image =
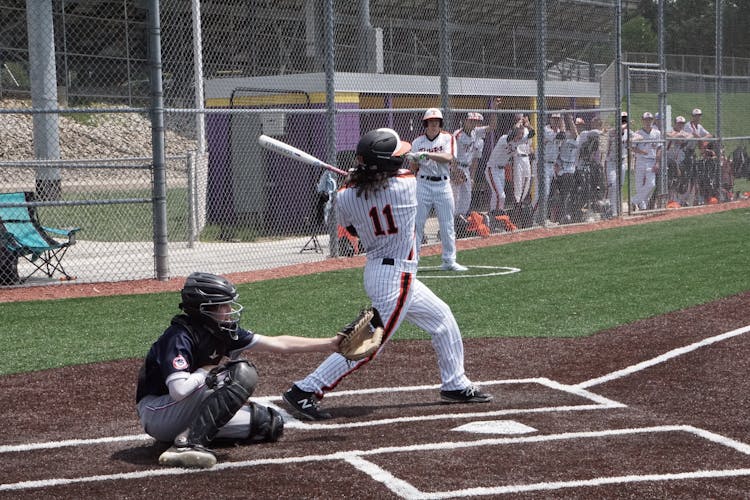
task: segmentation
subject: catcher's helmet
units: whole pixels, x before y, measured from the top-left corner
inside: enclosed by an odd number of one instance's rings
[[[443,116],[441,110],[437,108],[430,108],[425,111],[422,119],[424,128],[427,126],[427,120],[432,119],[439,119],[441,128],[443,125]]]
[[[196,272],[188,276],[181,292],[182,301],[178,306],[194,319],[200,322],[213,334],[218,337],[227,336],[234,340],[238,339],[237,331],[241,314],[243,307],[236,302],[239,296],[234,285],[227,279],[210,273]],[[226,305],[230,306],[230,310],[220,311],[216,306]]]
[[[356,150],[357,160],[361,166],[373,171],[394,171],[400,168],[403,162],[403,156],[411,150],[411,144],[405,141],[401,141],[397,132],[388,128],[381,128],[370,131],[363,135],[358,143]]]

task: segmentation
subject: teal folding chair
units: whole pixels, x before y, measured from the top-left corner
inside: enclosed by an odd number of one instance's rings
[[[63,275],[61,279],[69,280],[76,279],[67,273],[62,264],[62,260],[70,246],[76,243],[75,233],[81,228],[60,229],[42,226],[37,218],[35,208],[25,204],[35,201],[35,196],[33,192],[17,192],[13,193],[0,193],[0,239],[5,255],[11,255],[18,259],[22,258],[31,263],[34,268],[32,272],[25,276],[17,278],[21,284],[39,271],[51,279],[56,271]],[[66,241],[59,241],[55,238],[66,238]]]

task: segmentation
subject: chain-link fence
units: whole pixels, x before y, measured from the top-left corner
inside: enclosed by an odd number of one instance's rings
[[[195,0],[49,1],[0,0],[0,112],[5,126],[0,127],[0,213],[4,217],[0,280],[7,285],[45,283],[58,278],[87,282],[182,276],[196,270],[224,273],[277,267],[363,253],[357,239],[335,224],[335,193],[342,179],[262,149],[256,140],[261,133],[275,137],[343,169],[351,167],[359,135],[375,127],[391,127],[409,142],[424,133],[422,117],[427,108],[441,108],[444,129],[457,135],[457,164],[451,172],[457,238],[478,237],[541,225],[586,222],[629,213],[636,183],[633,144],[643,112],[658,112],[660,85],[652,76],[628,80],[616,47],[621,2],[585,0],[488,2],[344,0]],[[701,107],[713,138],[698,142],[696,158],[724,135],[723,150],[743,151],[747,130],[741,117],[748,89],[748,77],[703,75],[682,73],[668,74],[665,134],[676,117]],[[693,181],[692,196],[676,196],[682,170],[664,167],[644,208],[665,208],[671,201],[686,205],[730,200],[743,185],[746,168],[732,167],[735,181],[724,193],[701,192]],[[433,215],[425,228],[426,244],[439,243],[440,226]],[[630,136],[621,129],[621,110],[630,111]],[[657,143],[668,149],[671,139],[662,136]]]

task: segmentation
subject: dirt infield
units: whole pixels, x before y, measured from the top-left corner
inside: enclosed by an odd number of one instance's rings
[[[220,464],[209,472],[159,468],[155,461],[166,446],[143,436],[134,412],[134,382],[140,360],[129,360],[2,377],[0,449],[0,498],[171,498],[177,496],[232,498],[441,498],[471,496],[529,498],[745,498],[750,488],[750,427],[747,422],[750,337],[750,292],[712,303],[627,325],[581,339],[470,339],[466,341],[467,373],[495,396],[493,403],[477,405],[445,405],[438,403],[438,375],[433,351],[427,341],[392,342],[382,356],[347,379],[323,401],[335,418],[316,425],[289,419],[283,438],[277,444],[219,445]],[[316,366],[319,355],[298,355],[291,367],[279,355],[253,355],[262,377],[256,396],[266,404],[279,404],[278,395],[294,380]]]
[[[464,496],[523,498],[747,498],[750,487],[750,434],[747,374],[750,370],[750,291],[720,301],[623,326],[581,339],[466,339],[466,373],[496,397],[492,403],[479,405],[442,405],[438,398],[438,370],[429,341],[393,341],[380,358],[343,381],[323,402],[335,418],[321,423],[305,423],[289,418],[283,438],[275,444],[218,445],[219,464],[208,472],[160,468],[155,460],[167,446],[143,435],[134,411],[135,379],[141,360],[125,360],[0,377],[0,418],[0,498],[262,498],[451,498]],[[262,377],[254,398],[271,406],[280,404],[279,393],[322,361],[320,355],[295,355],[293,367],[279,354],[252,355]],[[0,301],[175,290],[182,286],[181,278],[163,282],[154,281],[0,290]],[[750,200],[732,204],[675,211],[596,224],[520,232],[481,240],[460,241],[461,249],[660,220],[713,211],[750,206]],[[361,265],[357,258],[325,261],[316,271]],[[265,278],[263,273],[231,276],[237,283]],[[291,275],[310,271],[310,265],[284,270]]]

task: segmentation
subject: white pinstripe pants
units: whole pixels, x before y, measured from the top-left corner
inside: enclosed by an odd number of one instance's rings
[[[456,261],[456,250],[454,217],[455,209],[453,195],[449,180],[433,181],[418,179],[417,184],[417,196],[418,202],[416,218],[416,235],[417,251],[419,252],[424,233],[425,226],[430,210],[434,208],[438,218],[442,251],[442,262],[447,263],[452,263]]]
[[[426,286],[416,279],[416,273],[406,271],[398,260],[395,265],[383,265],[380,259],[367,260],[364,275],[365,290],[372,301],[373,306],[378,310],[385,325],[385,339],[379,351],[369,358],[357,362],[349,361],[337,353],[331,355],[313,372],[303,379],[294,383],[302,390],[315,393],[321,398],[325,392],[332,390],[343,378],[359,368],[381,353],[403,320],[407,321],[424,330],[430,335],[433,348],[437,355],[443,390],[463,389],[471,384],[464,371],[464,358],[463,343],[458,325],[448,305],[439,298]],[[415,268],[417,262],[411,261]]]

